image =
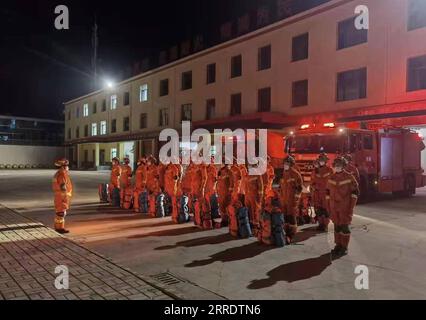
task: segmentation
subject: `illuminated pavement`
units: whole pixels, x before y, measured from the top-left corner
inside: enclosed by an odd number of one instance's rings
[[[426,189],[421,190],[411,199],[395,199],[386,195],[378,202],[357,206],[352,231],[353,236],[350,245],[350,255],[331,262],[329,252],[333,245],[332,229],[329,234],[318,234],[312,226],[304,226],[298,235],[296,244],[283,248],[277,248],[260,245],[255,239],[235,240],[228,235],[225,229],[203,232],[189,224],[173,225],[169,218],[153,219],[98,204],[97,184],[108,180],[108,173],[90,172],[72,172],[76,191],[70,216],[67,221],[72,232],[69,236],[84,246],[102,254],[144,276],[162,281],[170,289],[175,289],[187,298],[204,299],[228,298],[233,299],[426,299],[426,278],[423,273],[426,259]],[[50,183],[53,171],[0,171],[0,203],[5,205],[49,226],[53,225],[53,210]],[[367,265],[369,272],[369,290],[357,290],[354,285],[355,277],[354,270],[357,265]]]

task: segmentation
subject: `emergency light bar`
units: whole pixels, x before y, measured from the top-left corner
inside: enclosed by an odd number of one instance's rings
[[[325,123],[324,122],[323,127],[330,128],[334,128],[335,127],[335,123]]]
[[[311,128],[310,127],[310,125],[308,124],[305,124],[301,125],[300,129],[303,130]]]

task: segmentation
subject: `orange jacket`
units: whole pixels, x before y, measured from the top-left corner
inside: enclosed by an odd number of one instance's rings
[[[193,194],[204,193],[207,180],[207,173],[206,166],[203,164],[194,164],[192,170],[191,190]]]
[[[242,172],[239,166],[240,165],[235,164],[233,165],[232,165],[230,169],[231,171],[231,184],[230,188],[232,188],[233,195],[234,194],[241,194]]]
[[[345,168],[345,172],[346,171],[352,174],[355,178],[358,183],[360,182],[360,174],[358,169],[354,164],[350,162]]]
[[[147,166],[143,164],[142,164],[136,169],[135,176],[135,186],[138,191],[142,191],[146,188],[147,176]]]
[[[52,180],[52,188],[55,193],[59,193],[65,196],[71,197],[72,195],[73,189],[72,182],[70,178],[69,173],[65,169],[61,168],[55,174]]]
[[[312,199],[313,197],[314,206],[319,207],[326,208],[325,200],[326,196],[327,180],[328,182],[329,177],[333,174],[333,170],[328,166],[324,166],[316,169],[312,172],[311,177]]]
[[[263,175],[264,193],[266,195],[267,195],[272,191],[272,187],[275,176],[275,174],[274,167],[270,164],[268,162],[267,166],[266,171]]]
[[[288,170],[289,171],[284,171],[283,175],[280,181],[280,197],[283,202],[294,202],[295,198],[299,198],[301,194],[303,184],[303,180],[301,175],[299,171],[293,167]]]
[[[217,189],[218,193],[223,194],[228,194],[232,189],[231,190],[232,184],[232,172],[227,166],[223,166],[219,171],[218,174],[218,178]]]
[[[218,173],[217,172],[216,166],[213,164],[208,164],[206,167],[207,177],[205,189],[206,194],[213,194],[216,192],[217,178]]]
[[[125,164],[124,163],[121,167],[121,172],[120,181],[122,188],[125,188],[130,186],[131,184],[132,173],[132,169],[129,165]]]
[[[164,177],[164,184],[165,192],[170,196],[176,196],[176,195],[178,191],[178,185],[180,178],[180,166],[175,164],[169,163],[166,167]]]
[[[240,165],[239,165],[241,176],[240,192],[241,194],[245,194],[246,192],[246,188],[248,176],[248,170],[246,166],[247,165],[242,164]]]
[[[110,183],[114,188],[120,188],[120,178],[122,171],[121,166],[119,165],[113,165],[111,170],[111,174]]]
[[[147,188],[150,193],[156,193],[160,191],[159,176],[158,168],[157,165],[152,164],[147,167]]]

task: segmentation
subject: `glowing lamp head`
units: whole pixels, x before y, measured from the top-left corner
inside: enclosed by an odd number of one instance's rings
[[[302,125],[301,125],[300,129],[305,130],[310,128],[310,125],[308,124],[304,124]]]
[[[329,122],[331,123],[325,123],[322,125],[326,128],[335,128],[335,123]]]

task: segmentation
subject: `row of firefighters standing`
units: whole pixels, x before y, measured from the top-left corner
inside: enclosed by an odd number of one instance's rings
[[[152,217],[163,216],[167,202],[169,213],[176,224],[189,221],[189,212],[193,211],[194,223],[202,228],[209,229],[215,226],[229,226],[231,234],[243,236],[255,235],[260,239],[265,232],[265,221],[269,221],[266,232],[271,234],[273,227],[269,224],[275,220],[283,226],[284,242],[291,243],[298,229],[298,225],[306,218],[304,200],[309,199],[315,210],[315,219],[319,223],[318,230],[326,232],[331,218],[334,224],[335,247],[331,252],[336,255],[346,255],[350,238],[350,225],[359,193],[359,174],[349,155],[338,156],[330,168],[327,154],[320,154],[314,164],[315,168],[312,172],[309,195],[302,193],[303,179],[293,156],[288,156],[284,161],[284,170],[279,182],[279,189],[274,191],[273,184],[276,175],[269,159],[266,172],[261,176],[249,175],[247,166],[238,164],[224,165],[218,170],[212,158],[211,164],[191,164],[184,170],[180,164],[159,164],[154,157],[140,158],[135,173],[135,184],[132,188],[132,170],[129,164],[129,159],[125,158],[122,166],[118,158],[113,159],[109,189],[110,201],[113,201],[114,194],[123,208],[130,208],[132,203],[135,211],[148,213]],[[241,233],[237,230],[242,226],[237,216],[245,210],[250,231]],[[163,213],[157,213],[160,207]],[[281,219],[272,219],[281,216]]]

